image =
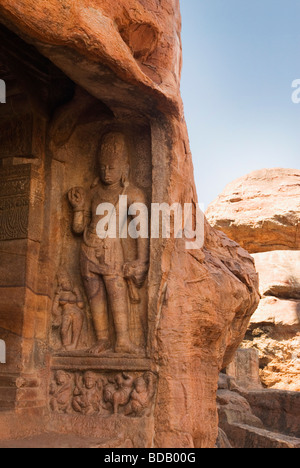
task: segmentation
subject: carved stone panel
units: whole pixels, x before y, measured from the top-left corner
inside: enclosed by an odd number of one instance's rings
[[[30,186],[30,166],[17,166],[15,167],[8,167],[0,170],[0,240],[6,240],[23,239],[27,238],[28,232],[29,210]]]
[[[128,417],[145,417],[150,416],[154,397],[156,390],[157,377],[151,372],[140,373],[112,372],[98,372],[87,370],[83,372],[70,372],[63,370],[58,370],[53,373],[50,388],[50,408],[54,413],[69,414],[81,414],[86,416],[97,415],[107,417],[121,415]]]
[[[106,123],[104,127],[97,122],[87,125],[78,126],[65,146],[54,153],[57,159],[65,162],[62,174],[61,192],[58,197],[57,190],[61,189],[54,186],[58,202],[61,221],[52,228],[60,246],[50,257],[56,261],[56,277],[53,282],[52,326],[50,336],[52,351],[72,353],[75,359],[78,352],[96,356],[128,355],[138,359],[147,356],[148,334],[148,278],[150,243],[148,238],[124,236],[133,220],[134,215],[128,215],[129,208],[135,204],[143,205],[146,209],[151,201],[151,182],[152,178],[151,153],[151,141],[148,127],[136,123],[130,128],[124,124]],[[98,214],[99,208],[107,206],[112,207],[116,223],[116,233],[103,238],[97,230],[99,226],[106,218],[106,212]],[[63,288],[59,277],[62,266],[68,273],[69,281],[63,281]],[[69,160],[70,154],[76,158],[76,165]],[[145,218],[145,224],[149,222],[147,208]]]
[[[82,294],[79,288],[74,285],[68,272],[61,267],[57,277],[57,288],[53,302],[52,317],[52,324],[51,345],[53,349],[64,351],[75,351],[81,347],[84,342],[84,337],[81,341],[81,337],[83,330],[86,335],[86,321],[85,302]]]
[[[4,158],[25,157],[27,158],[38,157],[41,152],[41,143],[42,133],[39,128],[40,123],[32,114],[28,113],[17,117],[12,118],[0,122],[0,159]]]
[[[40,205],[41,199],[41,189],[39,182],[38,174],[34,168],[29,165],[10,166],[0,169],[0,241],[23,239],[27,239],[31,231],[32,238],[39,237],[40,230],[38,219],[33,219],[30,224],[29,217],[30,212],[34,213]]]

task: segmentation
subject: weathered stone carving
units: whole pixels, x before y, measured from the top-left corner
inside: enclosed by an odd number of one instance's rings
[[[22,164],[14,166],[6,166],[0,169],[0,241],[25,239],[30,238],[39,242],[41,233],[41,227],[39,222],[37,222],[37,215],[41,209],[43,200],[43,190],[38,171],[32,164]]]
[[[133,390],[133,385],[134,379],[129,375],[125,373],[121,373],[116,376],[114,380],[109,380],[109,383],[105,386],[104,393],[104,399],[106,403],[110,404],[113,409],[113,414],[118,414],[120,406],[125,406],[129,403],[131,394]]]
[[[128,227],[128,219],[120,219],[119,196],[127,196],[128,207],[134,203],[145,203],[145,197],[142,191],[129,182],[128,176],[129,168],[129,153],[125,137],[122,133],[112,132],[105,135],[101,142],[99,154],[99,164],[100,176],[96,180],[87,194],[82,187],[73,188],[68,192],[69,200],[74,210],[73,229],[75,233],[83,235],[80,263],[82,276],[87,296],[89,300],[97,342],[90,352],[97,355],[114,348],[115,353],[126,354],[140,354],[144,352],[130,339],[129,312],[130,303],[135,304],[140,302],[138,289],[142,287],[148,271],[149,253],[149,243],[147,239],[141,239],[133,240],[123,234]],[[99,204],[109,203],[115,207],[118,224],[122,226],[115,238],[109,237],[102,239],[97,235],[97,227],[103,216],[96,214]],[[109,311],[113,320],[113,326],[109,325]],[[113,347],[114,335],[115,343]]]
[[[131,400],[126,410],[126,415],[141,416],[145,415],[149,416],[149,409],[153,398],[155,393],[155,383],[156,379],[153,373],[149,372],[134,381],[134,389],[131,394]]]
[[[8,167],[1,169],[0,174],[0,241],[6,240],[23,239],[27,238],[28,228],[30,197],[30,189],[31,169],[30,165],[23,166],[12,167]]]
[[[83,376],[76,374],[76,387],[74,391],[74,395],[72,403],[73,409],[77,412],[87,415],[89,415],[101,412],[102,406],[102,381],[100,377],[95,374],[89,371],[87,371]]]
[[[62,371],[56,371],[53,377],[53,381],[50,387],[50,407],[53,412],[70,414],[79,413],[90,416],[93,415],[103,415],[105,416],[121,414],[125,416],[136,417],[150,416],[150,412],[156,388],[156,377],[153,373],[149,372],[142,375],[131,375],[127,373],[107,374],[97,372],[87,371],[83,373],[79,372],[73,374]]]
[[[55,296],[52,313],[53,317],[53,321],[52,326],[55,328],[60,328],[60,331],[62,346],[66,351],[71,351],[77,349],[84,322],[84,302],[79,289],[74,287],[66,271],[61,271],[58,276],[58,289]]]
[[[71,400],[73,389],[73,382],[72,377],[70,374],[63,371],[57,371],[54,376],[53,380],[50,387],[50,407],[54,412],[65,413],[69,413],[72,411],[71,404]]]

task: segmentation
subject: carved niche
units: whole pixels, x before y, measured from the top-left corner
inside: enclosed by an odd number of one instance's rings
[[[101,357],[126,356],[141,358],[146,358],[147,334],[147,279],[149,264],[149,238],[133,238],[129,235],[123,236],[135,216],[127,216],[128,208],[135,203],[149,207],[152,177],[151,168],[151,142],[147,126],[143,125],[141,131],[125,127],[106,124],[104,128],[99,130],[99,123],[95,123],[78,127],[66,145],[56,153],[57,160],[68,157],[65,148],[69,148],[77,165],[66,163],[63,197],[64,203],[62,207],[63,227],[60,249],[61,254],[56,260],[68,273],[69,279],[63,287],[57,273],[57,286],[53,296],[51,345],[53,350],[75,359],[80,365],[80,356],[97,356]],[[113,208],[116,219],[116,236],[100,237],[98,230],[99,221],[108,220],[106,210],[99,212],[99,207],[109,204]],[[146,225],[149,221],[148,213],[144,215]]]
[[[148,327],[148,286],[147,281],[149,266],[150,244],[149,238],[129,236],[128,226],[138,217],[149,224],[148,216],[152,193],[151,133],[148,123],[137,120],[116,122],[111,116],[105,114],[101,121],[85,121],[76,125],[64,145],[56,147],[52,163],[53,181],[51,196],[55,197],[52,220],[56,219],[53,231],[58,248],[54,249],[51,257],[56,274],[51,306],[51,379],[48,399],[50,411],[67,419],[73,416],[108,418],[116,416],[126,418],[142,418],[150,416],[157,386],[156,370],[149,358]],[[106,227],[111,215],[116,217],[116,235],[102,236],[99,232],[99,223]],[[134,204],[140,204],[148,208],[144,213],[128,214],[128,208]],[[113,208],[112,213],[104,207],[108,205]],[[78,424],[78,418],[74,418],[74,424]]]
[[[149,259],[149,240],[142,238],[134,239],[128,232],[128,208],[134,204],[146,206],[146,198],[143,192],[129,180],[129,152],[125,135],[120,132],[108,132],[102,138],[97,156],[99,175],[88,192],[81,187],[75,187],[69,191],[69,200],[74,212],[73,223],[73,232],[83,236],[80,258],[80,266],[82,279],[91,309],[93,324],[97,339],[96,345],[91,348],[90,353],[98,355],[110,351],[121,354],[140,355],[143,351],[130,339],[129,309],[131,304],[137,304],[141,302],[139,290],[143,285],[147,276]],[[121,219],[123,215],[120,208],[122,203],[126,204],[124,212],[126,219]],[[99,223],[104,222],[103,230],[99,233]],[[116,343],[112,344],[111,331],[114,333]],[[112,319],[110,332],[109,312]],[[110,213],[109,207],[113,208]]]

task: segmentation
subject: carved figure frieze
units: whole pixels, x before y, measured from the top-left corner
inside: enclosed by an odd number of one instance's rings
[[[86,371],[83,376],[79,374],[75,375],[76,386],[73,394],[72,405],[74,411],[87,415],[98,414],[102,412],[102,400],[103,382],[101,377],[92,372]]]
[[[64,414],[74,414],[79,413],[86,416],[99,415],[108,417],[114,415],[121,415],[129,417],[137,417],[150,416],[153,401],[156,389],[157,377],[151,372],[147,372],[143,374],[131,374],[124,372],[114,373],[103,373],[90,371],[71,373],[73,372],[57,371],[53,375],[52,381],[50,387],[50,407],[53,412]]]
[[[57,371],[54,376],[52,382],[50,386],[50,407],[53,412],[64,413],[72,413],[72,402],[73,384],[73,380],[72,375],[66,372],[62,371]]]

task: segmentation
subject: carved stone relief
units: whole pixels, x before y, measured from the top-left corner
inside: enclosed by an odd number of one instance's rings
[[[84,372],[68,372],[59,370],[53,373],[52,381],[50,387],[50,407],[53,412],[64,414],[100,415],[108,417],[112,415],[121,415],[131,417],[137,417],[150,416],[150,413],[156,389],[157,378],[154,373],[148,372],[143,374],[119,372],[121,373],[105,373],[95,372],[88,370]]]
[[[142,355],[146,353],[139,344],[134,343],[131,334],[132,323],[130,319],[133,315],[132,308],[139,308],[141,301],[140,290],[144,284],[148,272],[149,254],[149,239],[134,239],[122,235],[128,228],[129,219],[121,220],[119,205],[120,196],[126,197],[128,207],[134,203],[141,203],[146,204],[146,197],[143,191],[132,183],[129,178],[130,164],[130,157],[129,150],[125,135],[120,132],[109,132],[104,135],[101,141],[97,156],[99,174],[89,190],[77,186],[69,190],[68,198],[74,212],[72,229],[75,235],[83,235],[83,240],[81,245],[79,265],[81,276],[91,312],[93,326],[97,342],[90,350],[91,354],[97,355],[114,352],[120,354]],[[116,216],[116,226],[122,225],[121,229],[117,231],[115,237],[100,238],[96,228],[103,217],[104,213],[98,214],[98,205],[109,204],[114,207]]]
[[[81,293],[79,289],[73,285],[69,275],[65,270],[60,270],[58,277],[58,285],[53,305],[52,316],[52,325],[53,329],[59,329],[59,333],[63,350],[68,351],[72,351],[78,348],[80,338],[83,327],[85,317],[84,312],[85,304]]]
[[[30,165],[24,165],[20,166],[13,166],[0,169],[0,241],[6,240],[25,239],[28,235],[29,210],[30,204],[30,198],[31,176],[32,169]]]

